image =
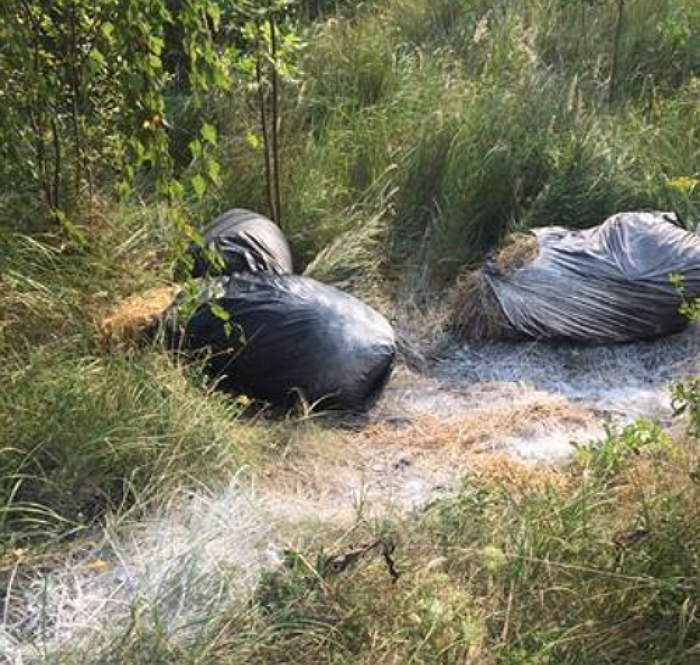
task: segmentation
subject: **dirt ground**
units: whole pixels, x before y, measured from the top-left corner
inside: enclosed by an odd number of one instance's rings
[[[696,374],[700,343],[699,329],[692,327],[683,333],[659,341],[610,346],[505,342],[475,347],[451,343],[443,344],[438,356],[427,361],[420,372],[400,363],[382,400],[365,421],[338,428],[328,427],[325,436],[302,437],[286,468],[275,472],[260,484],[272,502],[290,516],[298,512],[338,518],[355,514],[360,503],[380,511],[414,509],[455,488],[461,478],[483,463],[484,456],[504,456],[525,464],[557,466],[571,458],[577,445],[584,445],[603,437],[605,423],[629,424],[641,416],[655,418],[669,425],[672,413],[669,390],[672,383]]]

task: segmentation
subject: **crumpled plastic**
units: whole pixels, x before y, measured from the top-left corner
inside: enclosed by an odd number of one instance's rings
[[[687,316],[680,311],[684,301],[691,301],[700,296],[700,236],[678,227],[674,213],[656,212],[628,212],[615,215],[597,227],[574,231],[557,226],[533,229],[539,245],[539,255],[530,263],[512,272],[500,271],[489,261],[483,268],[483,274],[494,293],[506,317],[517,332],[528,338],[590,342],[623,342],[656,338],[678,332],[689,323]]]

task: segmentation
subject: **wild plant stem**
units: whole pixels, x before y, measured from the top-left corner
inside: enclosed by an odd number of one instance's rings
[[[274,164],[274,182],[275,220],[281,227],[281,202],[280,179],[280,160],[278,140],[279,129],[278,88],[276,23],[274,15],[270,9],[269,17],[271,61],[271,69],[270,73],[271,79],[271,127],[272,153]]]
[[[618,0],[618,10],[613,39],[609,88],[608,104],[612,105],[616,95],[619,60],[619,47],[623,24],[623,17],[625,0]]]

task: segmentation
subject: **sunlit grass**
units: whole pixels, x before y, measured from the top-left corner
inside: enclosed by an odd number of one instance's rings
[[[497,4],[475,0],[381,0],[359,3],[322,1],[309,6],[309,15],[323,19],[304,32],[306,45],[295,80],[284,83],[281,126],[283,218],[298,268],[382,303],[402,281],[432,289],[446,287],[465,264],[475,264],[511,230],[551,224],[590,226],[623,209],[671,209],[690,227],[700,216],[699,6],[694,0],[642,0],[626,4],[616,81],[610,81],[617,3],[528,0]],[[183,624],[167,624],[156,596],[127,599],[127,625],[105,625],[92,642],[65,645],[51,653],[37,646],[37,663],[170,663],[505,664],[694,663],[700,661],[697,442],[670,444],[656,429],[619,431],[564,471],[528,470],[506,463],[476,470],[456,497],[432,504],[423,513],[381,524],[362,519],[347,533],[330,524],[301,533],[284,566],[261,577],[255,594],[230,595],[241,570],[208,568],[206,537],[226,548],[225,513],[216,512],[219,527],[173,555],[162,588],[179,584],[194,609]],[[20,572],[42,570],[41,553],[101,535],[115,543],[144,517],[184,509],[193,541],[201,514],[181,508],[183,503],[220,507],[217,494],[243,465],[269,465],[292,435],[295,424],[250,421],[240,405],[212,392],[195,368],[182,368],[156,347],[104,354],[95,343],[96,323],[120,299],[169,282],[176,239],[165,208],[147,204],[105,205],[72,236],[41,222],[25,188],[3,183],[0,229],[0,555],[5,603],[0,612],[9,617]],[[181,211],[192,225],[201,226],[228,207],[243,206],[267,212],[261,151],[249,137],[258,130],[254,99],[242,88],[215,103],[223,177],[202,201]],[[328,574],[327,560],[378,539],[389,544],[400,576],[394,583],[381,547],[371,548],[338,574]]]

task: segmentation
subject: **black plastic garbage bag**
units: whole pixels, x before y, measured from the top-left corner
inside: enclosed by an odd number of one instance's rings
[[[677,226],[673,213],[623,213],[613,216],[597,227],[580,231],[572,231],[559,227],[534,229],[539,245],[539,254],[532,262],[510,273],[500,272],[487,263],[484,274],[508,320],[516,330],[529,338],[564,339],[592,342],[619,342],[655,338],[680,331],[689,321],[679,310],[685,297],[691,299],[700,296],[700,237]],[[674,275],[680,277],[684,296],[680,295]]]
[[[188,258],[191,268],[182,262],[178,267],[178,276],[189,275],[193,277],[228,275],[240,272],[266,272],[278,274],[289,274],[293,272],[293,264],[291,252],[284,234],[274,222],[259,214],[249,210],[236,208],[226,212],[214,220],[203,232],[203,244],[191,243],[187,249]]]
[[[171,311],[166,320],[166,332],[172,345],[187,352],[205,352],[207,372],[222,390],[288,406],[301,398],[314,408],[364,411],[371,407],[380,396],[391,375],[396,352],[394,331],[383,316],[355,298],[335,288],[302,276],[259,274],[241,274],[215,280],[190,318],[179,328],[175,321],[176,309]]]

